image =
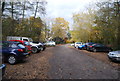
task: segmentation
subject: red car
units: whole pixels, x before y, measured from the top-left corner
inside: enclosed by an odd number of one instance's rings
[[[29,55],[32,51],[31,46],[29,43],[30,42],[20,40],[11,40],[9,41],[14,41],[19,42],[23,45],[28,49],[28,50]]]

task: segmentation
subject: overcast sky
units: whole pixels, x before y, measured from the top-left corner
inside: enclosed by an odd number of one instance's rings
[[[95,2],[97,0],[47,0],[48,3],[46,8],[47,10],[47,17],[56,18],[57,17],[61,17],[66,18],[64,19],[70,22],[72,22],[72,18],[71,20],[72,17],[72,14],[76,12],[77,12],[81,11],[79,12],[85,11],[86,7],[91,3]]]

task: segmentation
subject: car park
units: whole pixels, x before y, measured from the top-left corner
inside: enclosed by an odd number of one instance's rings
[[[74,47],[77,48],[78,48],[78,46],[82,45],[82,42],[75,42]]]
[[[108,58],[112,61],[120,61],[120,50],[116,51],[113,51],[108,53]]]
[[[111,50],[113,49],[102,44],[97,43],[95,44],[94,44],[89,47],[89,51],[98,52],[96,51],[107,52],[113,51]]]
[[[29,55],[32,51],[31,46],[28,41],[16,40],[9,40],[12,41],[19,42],[20,43],[26,47],[28,51]]]
[[[22,60],[26,58],[26,57],[29,53],[27,51],[26,47],[19,43],[20,42],[7,41],[3,41],[2,44],[2,50],[1,48],[2,55],[4,59],[4,61],[5,61],[12,65],[17,63],[17,62]]]

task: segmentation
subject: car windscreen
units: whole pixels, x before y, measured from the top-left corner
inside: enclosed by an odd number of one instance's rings
[[[30,45],[30,43],[25,41],[24,44],[26,45]]]
[[[16,43],[11,43],[10,42],[9,47],[16,48],[18,47]]]
[[[18,44],[18,47],[23,48],[25,48],[25,46],[21,44]]]
[[[88,43],[88,45],[92,45],[96,43]]]
[[[81,42],[77,42],[76,44],[81,44]]]
[[[33,43],[39,44],[38,43],[40,42],[33,41]]]
[[[93,45],[99,47],[104,47],[106,45],[98,44]]]
[[[9,47],[9,43],[5,43],[7,42],[3,43],[2,42],[2,47]]]

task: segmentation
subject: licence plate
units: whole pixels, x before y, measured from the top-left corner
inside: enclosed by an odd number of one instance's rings
[[[26,55],[27,58],[29,55]]]

